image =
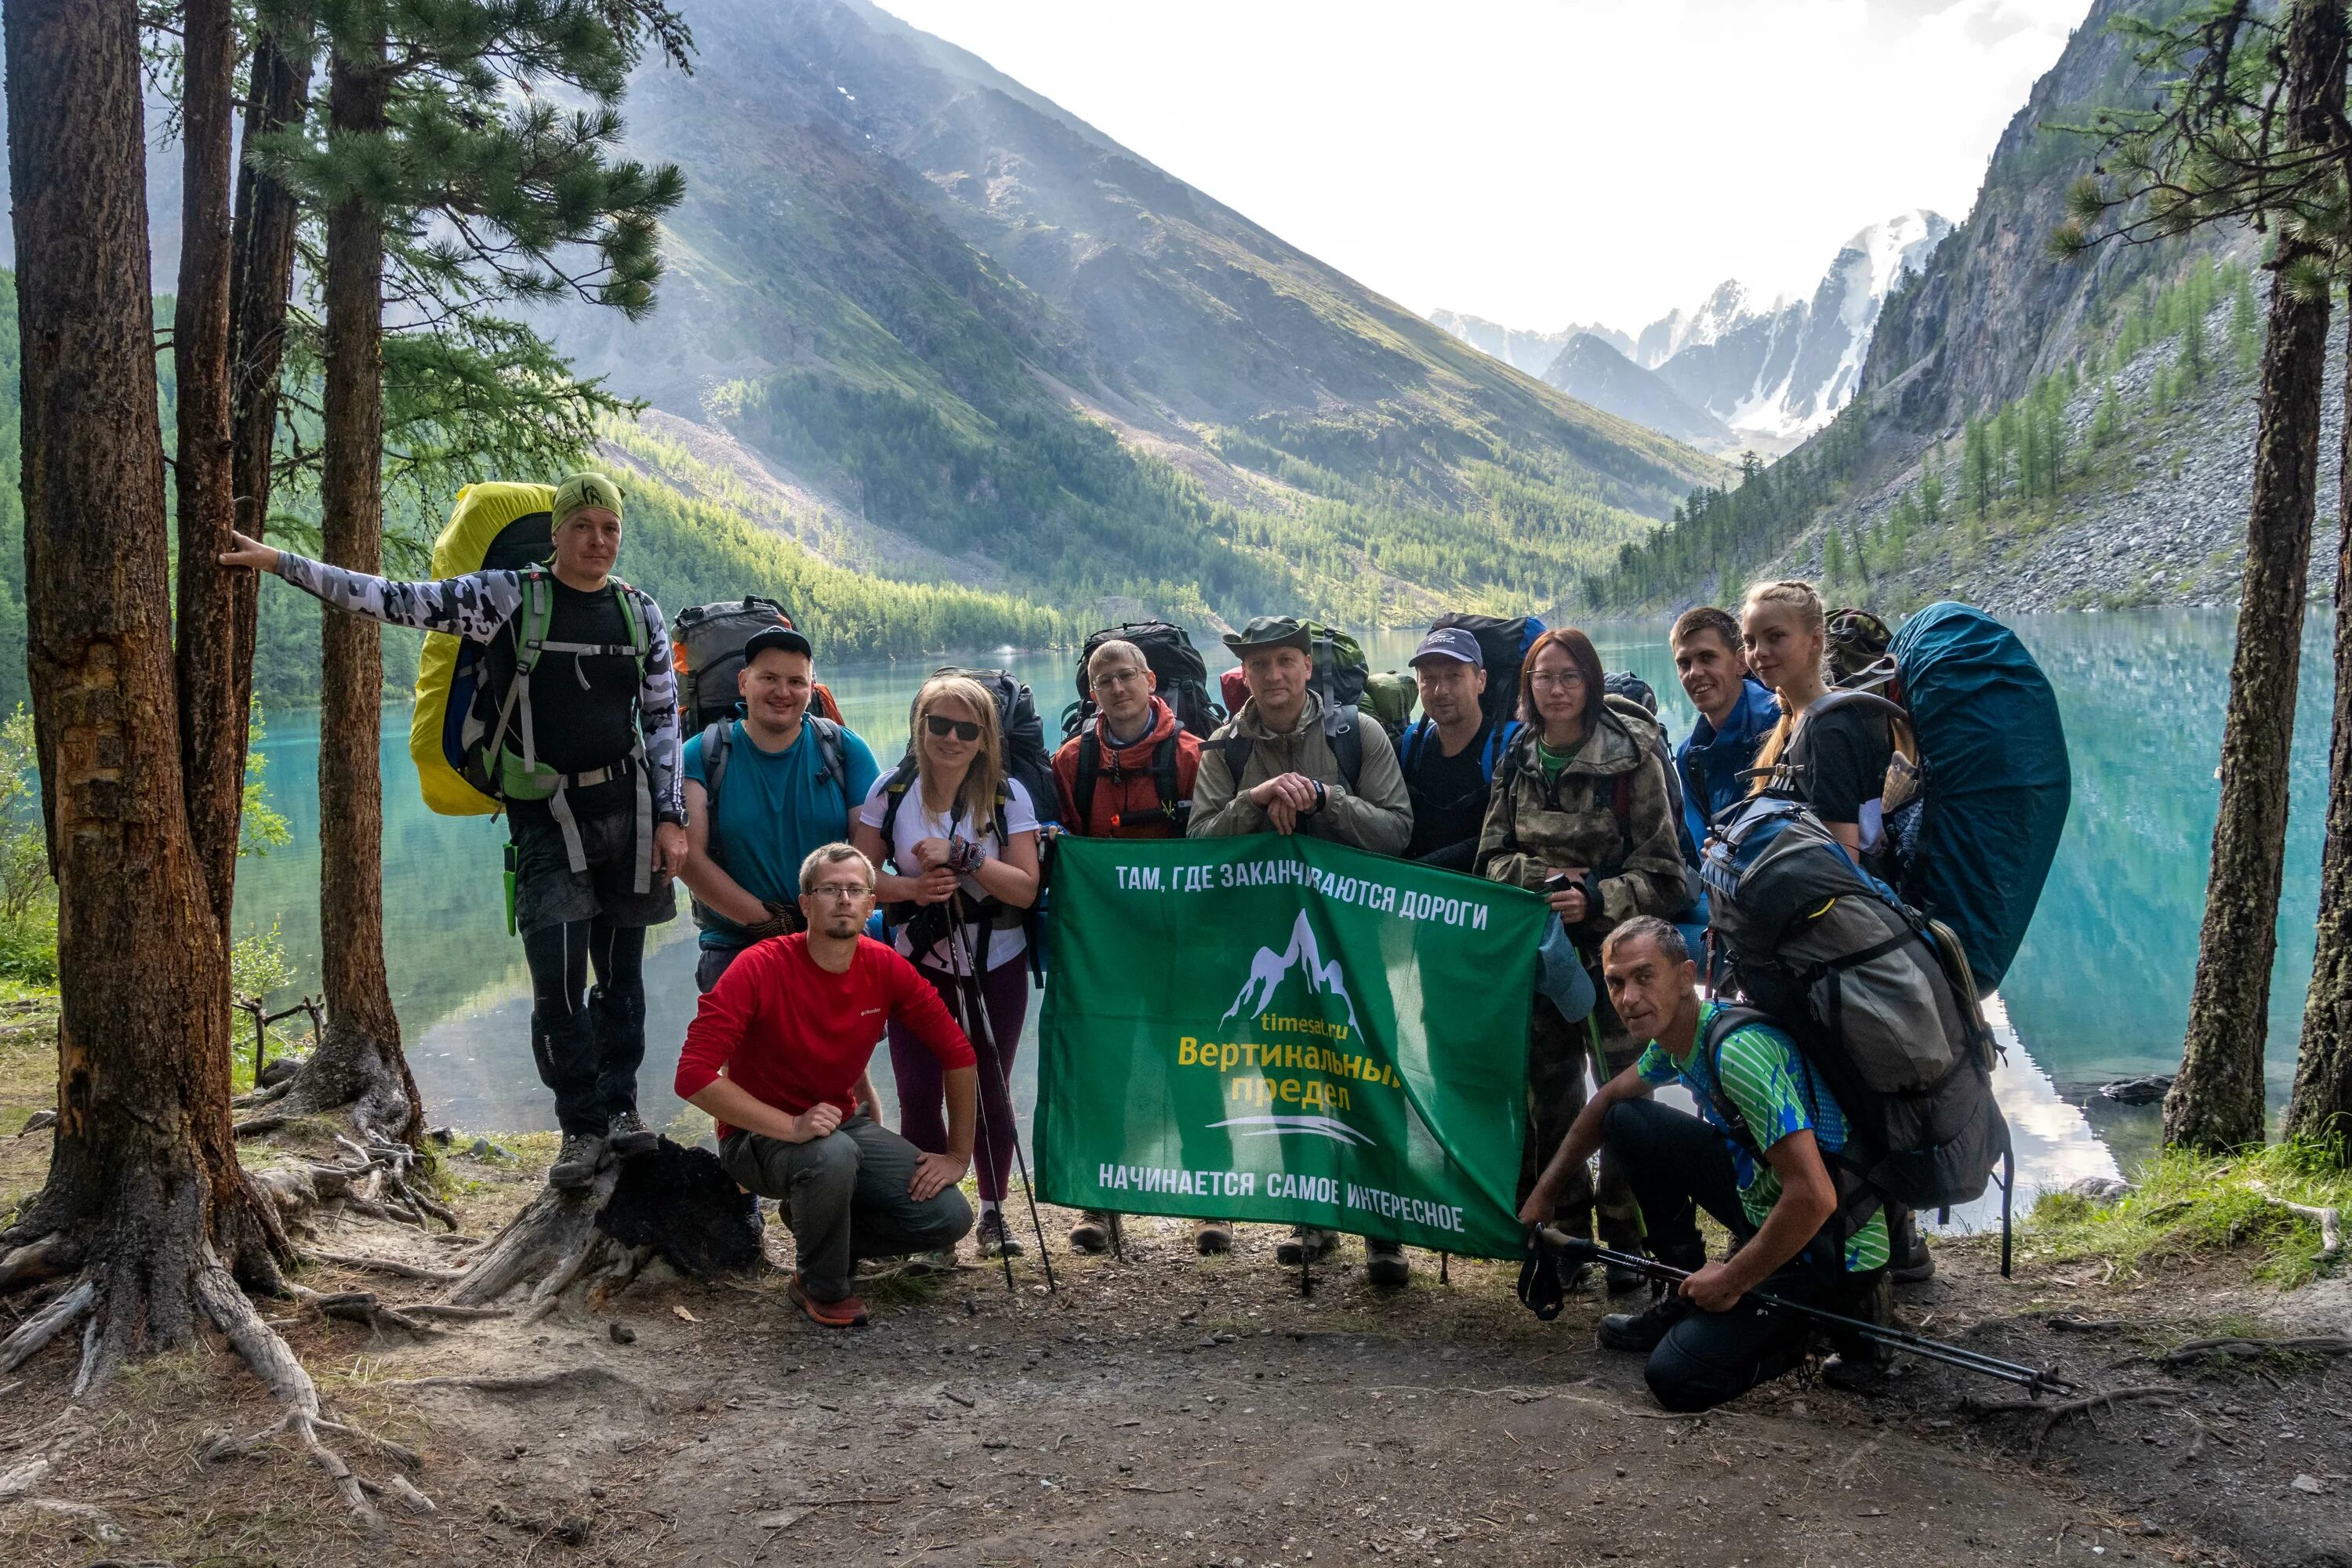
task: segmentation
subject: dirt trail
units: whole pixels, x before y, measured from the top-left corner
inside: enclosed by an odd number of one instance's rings
[[[1792,1377],[1705,1417],[1668,1417],[1648,1400],[1637,1359],[1594,1349],[1591,1295],[1545,1326],[1517,1306],[1509,1268],[1415,1257],[1413,1287],[1391,1296],[1366,1286],[1353,1242],[1303,1300],[1265,1227],[1245,1228],[1234,1258],[1201,1260],[1176,1222],[1130,1221],[1127,1259],[1069,1258],[1049,1210],[1060,1291],[1049,1297],[1030,1258],[1009,1295],[997,1270],[873,1284],[874,1326],[845,1334],[814,1331],[788,1308],[777,1274],[743,1286],[642,1282],[596,1314],[467,1323],[423,1340],[287,1310],[288,1327],[333,1411],[422,1452],[415,1481],[440,1507],[428,1518],[397,1512],[388,1541],[363,1536],[299,1457],[277,1447],[216,1466],[195,1458],[211,1433],[265,1426],[265,1401],[218,1348],[143,1368],[88,1418],[30,1503],[0,1506],[0,1559],[11,1563],[196,1563],[545,1564],[830,1563],[1244,1564],[1420,1563],[1896,1564],[2043,1562],[2340,1563],[2352,1533],[2352,1367],[2343,1360],[2221,1371],[2182,1402],[2153,1402],[2060,1426],[2036,1459],[2030,1421],[1968,1419],[1957,1398],[2009,1392],[1911,1371],[1888,1395],[1864,1401]],[[2052,1311],[2194,1313],[2197,1294],[2234,1311],[2259,1291],[2190,1284],[2116,1300],[2044,1275],[2000,1284],[1975,1247],[1950,1246],[1939,1281],[1905,1310],[1912,1322],[2088,1372],[2132,1347],[2045,1327]],[[75,1358],[60,1346],[0,1385],[0,1478],[56,1436]],[[452,1249],[391,1225],[343,1220],[318,1237],[321,1249],[445,1265]],[[457,1160],[480,1184],[460,1207],[484,1235],[529,1195],[535,1175]],[[430,1288],[320,1267],[308,1280],[412,1301]],[[403,1383],[473,1374],[548,1381],[496,1389]],[[771,1259],[789,1261],[790,1235],[771,1224]]]

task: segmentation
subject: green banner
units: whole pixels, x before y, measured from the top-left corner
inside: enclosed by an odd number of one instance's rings
[[[1066,836],[1055,847],[1036,1138],[1043,1194],[1070,1207],[1316,1226],[1466,1255],[1516,1258],[1524,1246],[1515,1212],[1524,1124],[1528,1016],[1544,906],[1535,894],[1297,835],[1115,842]]]

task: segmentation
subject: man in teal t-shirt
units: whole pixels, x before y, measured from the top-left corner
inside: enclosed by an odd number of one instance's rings
[[[814,689],[812,645],[797,629],[765,627],[748,639],[738,681],[743,716],[687,741],[682,755],[689,855],[680,877],[693,894],[701,936],[697,984],[707,993],[738,953],[757,941],[802,930],[798,900],[801,862],[815,848],[849,838],[848,816],[871,789],[878,772],[868,746],[854,732],[808,710]]]
[[[1622,922],[1603,943],[1602,966],[1612,1000],[1633,1038],[1650,1040],[1642,1056],[1590,1100],[1520,1212],[1529,1225],[1548,1220],[1570,1173],[1602,1147],[1620,1159],[1642,1210],[1650,1255],[1692,1275],[1645,1311],[1603,1317],[1598,1333],[1604,1346],[1649,1353],[1645,1377],[1660,1403],[1676,1411],[1706,1410],[1787,1371],[1804,1356],[1811,1327],[1802,1318],[1738,1305],[1751,1291],[1853,1316],[1870,1317],[1889,1258],[1885,1220],[1875,1209],[1858,1227],[1842,1224],[1838,1193],[1823,1156],[1844,1147],[1847,1119],[1784,1031],[1767,1022],[1712,1030],[1721,1005],[1699,1000],[1695,965],[1676,928],[1652,916]],[[1841,1342],[1825,1376],[1841,1386],[1866,1386],[1882,1368],[1876,1348],[1857,1337]],[[1708,1262],[1696,1217],[1702,1206],[1740,1244],[1727,1261]],[[1649,1087],[1677,1082],[1688,1089],[1702,1113],[1696,1117],[1643,1097]]]

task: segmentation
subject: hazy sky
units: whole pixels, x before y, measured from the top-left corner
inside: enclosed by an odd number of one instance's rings
[[[2089,8],[2089,0],[879,0],[890,12],[966,47],[1191,184],[1417,311],[1445,306],[1529,329],[1597,321],[1630,331],[1736,275],[1760,295],[1808,293],[1843,239],[1866,224],[1915,206],[1964,217],[1998,135]]]

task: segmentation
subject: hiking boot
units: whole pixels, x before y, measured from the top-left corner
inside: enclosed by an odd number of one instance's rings
[[[1629,1294],[1643,1289],[1651,1283],[1649,1277],[1641,1271],[1627,1265],[1612,1263],[1605,1265],[1604,1274],[1606,1293],[1612,1297]]]
[[[808,1292],[800,1275],[796,1271],[788,1285],[788,1297],[801,1308],[812,1323],[829,1328],[845,1328],[862,1326],[868,1322],[869,1313],[862,1300],[853,1294],[830,1301],[820,1301]]]
[[[1278,1265],[1292,1267],[1324,1259],[1339,1246],[1339,1233],[1315,1226],[1297,1226],[1293,1227],[1288,1237],[1277,1244],[1276,1256]]]
[[[1001,1208],[984,1210],[977,1224],[974,1232],[978,1254],[982,1258],[993,1258],[1001,1256],[1017,1258],[1024,1255],[1024,1247],[1013,1236]]]
[[[569,1133],[564,1136],[557,1159],[547,1171],[547,1182],[550,1186],[560,1189],[576,1189],[591,1184],[604,1160],[605,1146],[603,1140],[584,1133]]]
[[[1073,1250],[1087,1254],[1099,1254],[1109,1248],[1112,1219],[1107,1213],[1099,1211],[1085,1211],[1077,1223],[1070,1230],[1068,1238]]]
[[[958,1271],[959,1264],[954,1248],[947,1247],[910,1255],[907,1261],[907,1271],[911,1274],[930,1274],[951,1275]]]
[[[1400,1243],[1368,1238],[1365,1245],[1367,1256],[1366,1276],[1369,1282],[1379,1287],[1392,1289],[1406,1286],[1411,1280],[1410,1266]]]
[[[1919,1284],[1932,1279],[1936,1270],[1934,1258],[1914,1210],[1889,1205],[1886,1210],[1890,1246],[1890,1278],[1895,1284]]]
[[[1601,1318],[1595,1333],[1599,1343],[1607,1349],[1645,1353],[1654,1349],[1674,1327],[1694,1310],[1689,1300],[1671,1289],[1639,1313],[1611,1313]]]
[[[1823,1382],[1839,1390],[1861,1395],[1883,1392],[1891,1372],[1891,1352],[1877,1342],[1853,1332],[1832,1331],[1835,1352],[1824,1361],[1820,1371]],[[1881,1272],[1865,1291],[1842,1310],[1856,1319],[1887,1328],[1893,1325],[1893,1270]]]
[[[645,1128],[634,1109],[615,1112],[610,1120],[605,1139],[606,1147],[618,1158],[630,1158],[653,1152],[658,1142],[657,1135]]]
[[[1197,1222],[1194,1228],[1194,1241],[1197,1252],[1202,1257],[1230,1254],[1234,1240],[1232,1224],[1221,1220],[1204,1219]]]

